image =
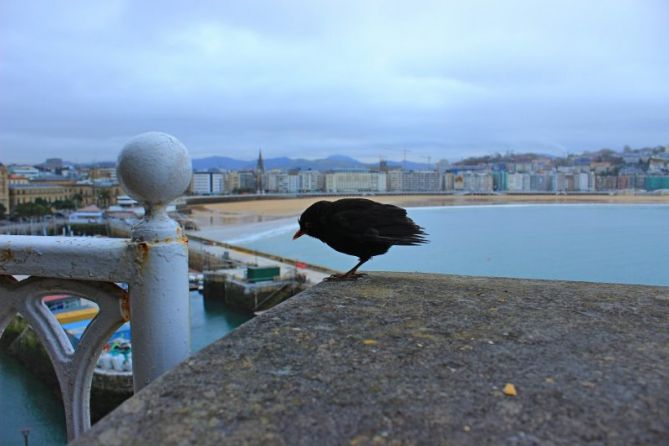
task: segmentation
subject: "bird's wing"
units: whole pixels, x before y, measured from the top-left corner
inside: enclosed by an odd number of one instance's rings
[[[329,215],[340,231],[363,242],[376,242],[401,245],[415,245],[427,242],[425,232],[408,217],[405,210],[396,206],[371,202],[373,205],[361,203],[357,206],[350,206],[346,209],[336,211]]]

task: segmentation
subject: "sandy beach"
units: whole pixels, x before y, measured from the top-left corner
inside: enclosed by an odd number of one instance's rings
[[[292,221],[313,203],[324,199],[333,200],[344,197],[310,197],[304,198],[253,200],[191,206],[191,217],[202,230],[220,229],[225,238],[237,238],[254,231],[266,231],[278,226],[284,226]],[[379,196],[369,197],[376,201],[408,207],[496,204],[531,203],[556,204],[594,203],[607,204],[669,204],[669,195],[480,195],[398,195],[396,196]]]

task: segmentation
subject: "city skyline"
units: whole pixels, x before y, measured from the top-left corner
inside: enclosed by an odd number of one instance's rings
[[[267,157],[285,156],[315,159],[338,153],[367,161],[402,158],[403,151],[414,161],[461,158],[494,152],[533,151],[562,156],[576,151],[661,145],[669,143],[669,54],[667,50],[669,9],[664,1],[566,1],[454,2],[442,1],[404,2],[346,1],[333,3],[252,1],[240,5],[206,1],[194,5],[120,1],[106,2],[30,3],[9,0],[2,5],[0,40],[0,88],[0,157],[3,162],[35,163],[56,155],[73,162],[113,160],[128,139],[147,130],[161,130],[179,137],[195,158],[219,155],[252,159],[261,147]]]
[[[569,194],[573,193],[638,194],[665,194],[669,189],[669,145],[637,150],[627,147],[621,152],[607,150],[561,158],[524,153],[471,158],[452,164],[440,162],[432,166],[408,166],[381,161],[377,164],[363,164],[349,158],[320,163],[271,163],[259,153],[256,163],[212,166],[204,170],[194,165],[188,192],[194,195],[262,194],[267,193],[289,194],[312,193],[341,194],[413,193],[480,194],[534,193]],[[0,165],[0,217],[20,218],[45,215],[54,210],[70,210],[91,204],[106,206],[114,204],[121,193],[115,166],[67,166],[61,159],[53,158],[38,166]]]

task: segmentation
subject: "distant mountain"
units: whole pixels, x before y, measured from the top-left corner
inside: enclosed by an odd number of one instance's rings
[[[224,169],[227,170],[239,170],[255,168],[256,161],[247,161],[239,160],[228,157],[213,156],[211,157],[201,158],[192,160],[192,165],[194,170]]]
[[[323,159],[311,160],[300,158],[292,158],[284,157],[268,158],[264,160],[265,170],[280,169],[285,170],[294,169],[326,171],[340,169],[378,169],[379,163],[364,163],[348,156],[342,155],[332,155]],[[244,170],[255,169],[257,160],[241,160],[223,156],[212,156],[192,160],[193,169],[197,171],[206,171],[211,169],[234,170]],[[408,161],[387,161],[388,167],[393,168],[403,167],[408,170],[426,170],[434,168],[434,164],[430,165],[423,163]],[[104,161],[85,163],[71,163],[63,161],[65,165],[73,164],[82,167],[113,167],[117,164],[113,161]]]
[[[310,160],[301,158],[295,159],[286,157],[268,158],[264,160],[265,170],[280,169],[284,170],[293,169],[312,170],[325,171],[339,169],[361,169],[378,168],[378,163],[364,163],[347,156],[341,155],[333,155],[324,159]],[[205,158],[193,159],[193,170],[208,170],[212,169],[233,170],[255,169],[257,160],[246,161],[234,159],[229,157],[214,156]],[[404,165],[405,168],[411,170],[424,170],[430,168],[427,163],[417,163],[408,161],[405,163],[393,161],[388,161],[389,167],[400,167]]]

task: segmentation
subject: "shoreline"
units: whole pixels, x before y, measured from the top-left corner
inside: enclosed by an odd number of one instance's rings
[[[222,225],[203,226],[200,230],[187,232],[199,237],[212,240],[220,241],[234,245],[239,244],[259,238],[266,237],[275,233],[289,232],[298,226],[297,221],[293,218],[279,218],[264,221],[229,223]]]
[[[319,197],[282,198],[260,199],[209,204],[189,205],[190,217],[201,228],[196,233],[225,238],[234,241],[244,239],[276,230],[283,230],[292,223],[296,224],[296,219],[309,205],[322,200],[334,200],[348,197]],[[547,195],[414,195],[374,196],[364,197],[380,202],[410,208],[492,205],[535,204],[608,204],[619,205],[642,204],[662,204],[669,205],[669,195]]]

